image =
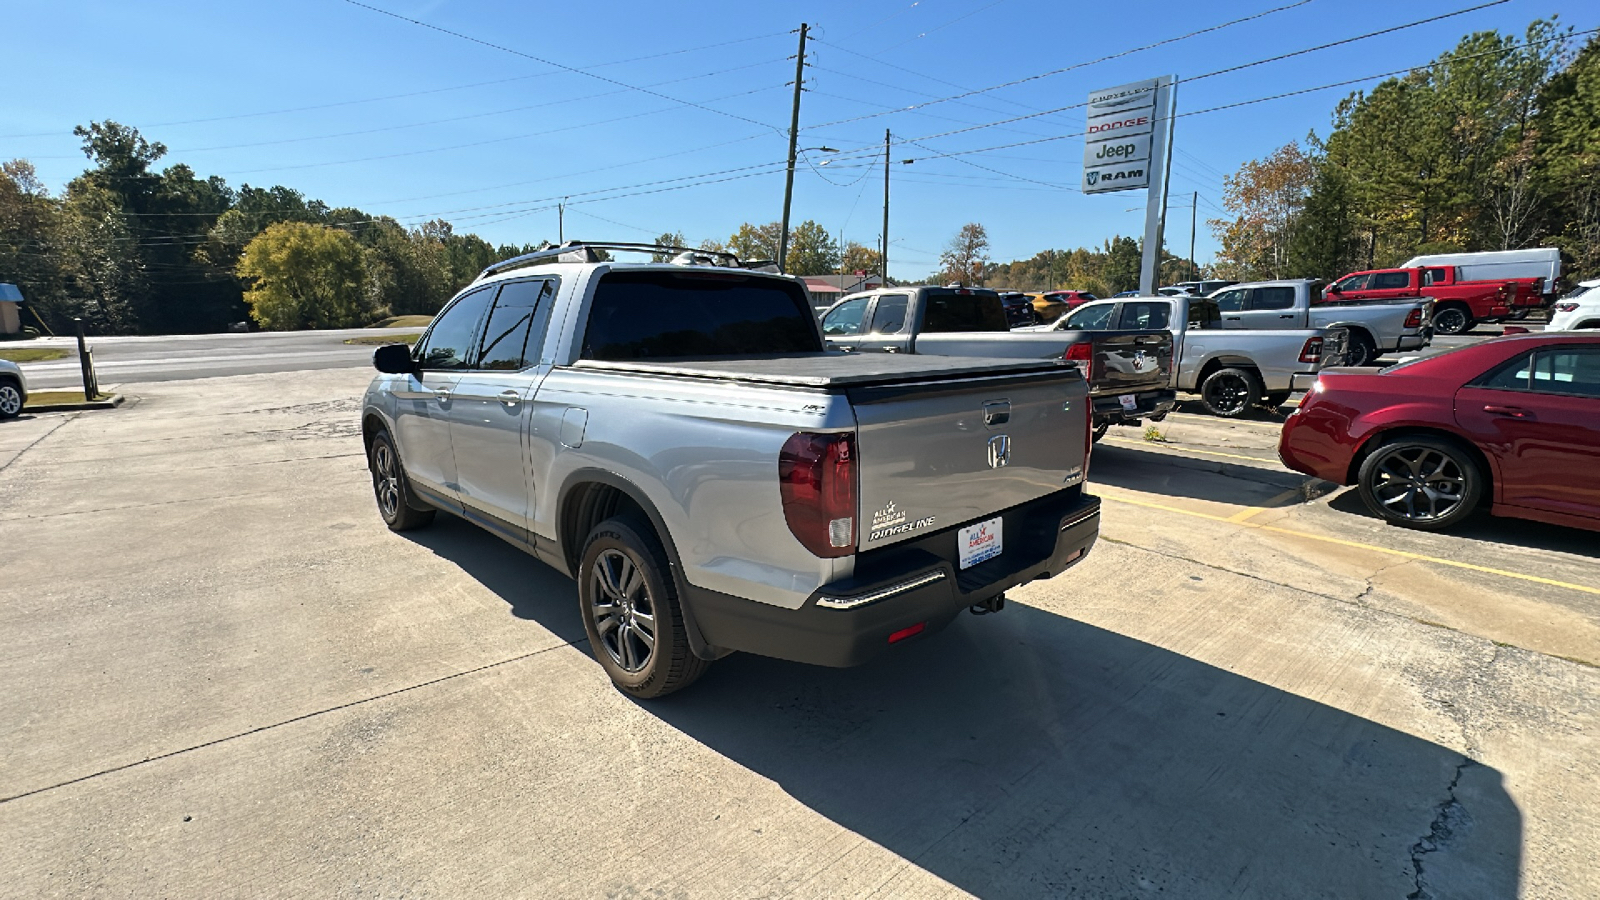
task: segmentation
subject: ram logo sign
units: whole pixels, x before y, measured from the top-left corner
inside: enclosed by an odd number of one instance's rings
[[[1082,186],[1084,193],[1100,193],[1148,187],[1152,134],[1156,125],[1157,78],[1090,92],[1086,106],[1087,121]]]

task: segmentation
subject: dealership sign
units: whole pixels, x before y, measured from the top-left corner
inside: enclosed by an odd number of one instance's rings
[[[1090,92],[1087,104],[1087,120],[1082,189],[1087,194],[1143,188],[1150,186],[1151,137],[1156,124],[1158,79],[1150,79],[1116,87]]]

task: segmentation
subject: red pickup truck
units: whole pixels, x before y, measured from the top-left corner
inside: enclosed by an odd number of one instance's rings
[[[1458,279],[1458,268],[1453,266],[1430,266],[1426,267],[1374,270],[1352,273],[1329,285],[1323,295],[1323,302],[1332,303],[1363,300],[1429,297],[1435,299],[1433,329],[1438,334],[1459,334],[1467,331],[1479,322],[1493,322],[1511,318],[1518,308],[1537,307],[1542,303],[1543,279],[1531,278],[1462,281]]]

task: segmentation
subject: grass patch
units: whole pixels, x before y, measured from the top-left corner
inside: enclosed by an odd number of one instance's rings
[[[1151,442],[1164,443],[1168,442],[1166,435],[1160,428],[1153,424],[1146,427],[1143,437],[1144,441]]]
[[[44,391],[31,393],[23,409],[41,406],[88,402],[82,389],[68,391]],[[93,399],[98,400],[107,400],[113,395],[102,392]]]
[[[0,349],[0,359],[18,363],[54,360],[66,358],[72,354],[66,348],[49,347]]]
[[[390,317],[375,323],[368,327],[377,328],[424,328],[431,323],[433,317],[425,315],[404,315]]]
[[[382,345],[403,343],[408,344],[414,344],[420,338],[421,334],[400,334],[396,335],[384,335],[362,336],[345,339],[342,343],[354,345]]]

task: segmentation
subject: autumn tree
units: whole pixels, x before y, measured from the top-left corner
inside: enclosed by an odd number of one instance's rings
[[[980,223],[968,223],[962,227],[946,245],[941,255],[941,271],[939,276],[941,283],[958,283],[964,286],[983,285],[985,277],[989,246],[986,230]]]
[[[881,254],[878,250],[867,247],[855,241],[849,241],[844,245],[841,256],[840,268],[847,274],[881,274]]]
[[[300,223],[278,223],[266,229],[247,246],[239,262],[238,276],[251,286],[245,295],[252,317],[265,328],[277,330],[340,328],[364,325],[374,317],[366,289],[366,274],[361,250],[354,238],[342,230]]]
[[[1297,144],[1291,142],[1262,159],[1246,161],[1236,173],[1224,177],[1223,206],[1233,217],[1208,220],[1221,245],[1218,268],[1225,276],[1239,280],[1258,280],[1286,277],[1291,243],[1314,178],[1314,162]]]

